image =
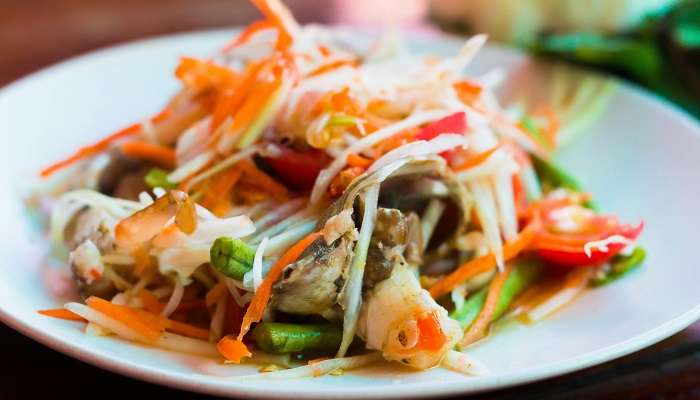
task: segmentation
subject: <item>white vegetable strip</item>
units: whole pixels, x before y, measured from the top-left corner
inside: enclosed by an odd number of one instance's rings
[[[304,197],[290,200],[279,207],[273,212],[268,214],[259,220],[255,221],[255,226],[256,230],[264,228],[268,225],[286,218],[291,214],[299,210],[303,206],[306,201]]]
[[[167,177],[167,180],[171,182],[178,183],[185,179],[189,176],[195,173],[206,165],[210,161],[213,159],[214,155],[211,151],[201,153],[190,160],[186,163],[170,173]]]
[[[421,229],[423,245],[424,250],[427,247],[434,230],[444,211],[446,206],[443,202],[438,199],[431,199],[420,220],[421,222]]]
[[[375,161],[368,170],[368,172],[373,172],[403,157],[418,157],[431,154],[436,154],[459,147],[466,148],[468,144],[467,139],[462,134],[444,133],[429,141],[421,140],[408,143],[390,151]]]
[[[492,185],[495,196],[498,209],[499,221],[504,238],[508,241],[514,240],[517,236],[518,232],[518,225],[514,201],[514,197],[512,183],[512,175],[507,172],[503,172],[499,171],[492,179]]]
[[[378,130],[354,143],[342,152],[326,169],[322,170],[317,178],[313,188],[310,199],[311,203],[317,203],[321,198],[330,184],[332,180],[342,169],[346,164],[348,155],[360,152],[383,140],[393,136],[406,129],[439,119],[449,115],[449,111],[440,110],[442,111],[434,111],[418,112],[401,121]]]
[[[377,183],[367,189],[365,196],[364,213],[360,230],[360,235],[354,249],[354,256],[349,271],[346,285],[342,294],[341,305],[345,312],[343,322],[343,332],[341,344],[336,357],[343,357],[354,338],[356,330],[361,304],[362,285],[367,254],[371,238],[374,228],[378,201],[379,189],[380,185]]]
[[[267,246],[269,242],[269,238],[266,236],[258,246],[255,253],[254,258],[252,269],[253,284],[254,292],[259,287],[263,280],[263,255]]]
[[[237,376],[232,378],[248,380],[251,379],[263,379],[267,380],[278,379],[294,379],[323,376],[337,370],[347,371],[365,366],[382,360],[381,353],[370,353],[370,354],[341,358],[334,358],[303,366],[285,370],[245,376]]]
[[[268,246],[266,247],[264,255],[266,256],[280,253],[313,231],[316,225],[316,221],[309,221],[288,230],[281,234],[270,239]]]
[[[499,229],[495,201],[489,184],[481,180],[468,183],[468,187],[474,197],[476,205],[476,210],[485,235],[488,247],[495,255],[498,267],[502,270],[504,263],[503,259],[502,242]]]
[[[518,164],[500,150],[497,150],[484,161],[478,165],[471,168],[460,171],[457,175],[458,178],[463,181],[467,181],[489,177],[499,171],[506,171],[512,173],[518,172]]]
[[[150,340],[138,332],[104,314],[89,307],[83,304],[72,302],[64,305],[65,308],[91,322],[93,322],[105,328],[123,338],[132,341],[147,344],[151,344]]]
[[[184,189],[187,190],[195,185],[212,176],[220,172],[242,160],[250,157],[259,150],[258,146],[253,145],[239,151],[229,156],[207,170],[193,177],[189,182]],[[167,179],[173,182],[179,182],[171,179],[170,174]],[[199,167],[201,168],[207,163],[204,163]]]
[[[174,279],[174,285],[173,292],[168,302],[164,308],[161,312],[162,316],[168,317],[176,310],[180,303],[182,299],[184,292],[184,285],[180,279]]]
[[[489,372],[485,365],[467,354],[453,350],[449,350],[443,360],[442,365],[457,372],[475,376],[480,376],[488,374]]]

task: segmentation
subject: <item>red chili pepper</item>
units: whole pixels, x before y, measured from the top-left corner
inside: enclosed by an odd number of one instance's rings
[[[622,243],[615,243],[608,245],[608,251],[605,252],[597,249],[592,249],[590,258],[584,251],[585,241],[602,240],[613,235],[619,235],[631,240],[635,240],[639,235],[643,229],[643,222],[635,227],[627,224],[619,225],[615,228],[611,230],[607,230],[595,238],[591,237],[587,240],[579,239],[572,240],[571,243],[560,243],[535,242],[534,246],[540,258],[547,263],[559,266],[568,267],[595,265],[601,264],[607,261],[620,252],[626,245]],[[568,235],[561,235],[564,242],[566,241]],[[573,242],[579,242],[575,246]]]
[[[308,190],[312,188],[317,177],[321,170],[328,164],[329,160],[328,156],[324,153],[315,149],[310,149],[303,152],[297,151],[283,145],[271,144],[275,147],[272,152],[275,156],[264,156],[263,159],[281,181],[286,185],[297,190]]]
[[[430,140],[443,133],[463,133],[467,128],[466,114],[462,111],[448,116],[427,125],[419,132],[415,136],[415,140]]]

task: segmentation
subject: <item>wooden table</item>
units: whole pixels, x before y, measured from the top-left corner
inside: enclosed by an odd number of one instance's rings
[[[1,0],[0,14],[0,86],[23,75],[70,56],[127,40],[171,32],[237,25],[255,18],[257,12],[242,0]],[[646,350],[603,365],[542,382],[477,396],[478,399],[644,399],[681,399],[700,398],[700,323]],[[0,399],[55,398],[92,398],[106,394],[122,397],[185,399],[192,400],[198,396],[137,381],[98,369],[60,354],[26,338],[5,326],[0,325],[0,345],[2,349]],[[300,21],[326,22],[333,18],[334,2],[307,0],[290,0]]]

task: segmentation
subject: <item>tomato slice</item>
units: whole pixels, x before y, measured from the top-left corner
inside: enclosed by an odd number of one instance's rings
[[[416,134],[415,139],[418,140],[431,140],[443,133],[463,133],[467,128],[466,112],[461,111],[438,120],[431,123],[422,128],[421,131]]]
[[[314,149],[310,149],[303,151],[298,151],[282,145],[276,144],[270,144],[271,148],[270,154],[275,154],[262,157],[265,162],[272,170],[282,183],[291,188],[297,190],[310,190],[313,186],[317,177],[322,169],[329,163],[329,158],[324,152]]]

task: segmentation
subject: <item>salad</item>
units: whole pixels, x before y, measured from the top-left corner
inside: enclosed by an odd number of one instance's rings
[[[532,324],[575,300],[585,289],[613,281],[644,261],[644,249],[632,246],[644,227],[598,211],[588,193],[550,160],[568,124],[556,107],[541,105],[532,109],[502,106],[494,93],[499,73],[469,78],[463,71],[486,41],[484,35],[474,36],[450,59],[409,53],[393,35],[361,50],[342,32],[317,26],[300,26],[279,0],[252,0],[264,17],[248,26],[208,59],[183,57],[174,72],[182,87],[158,114],[112,134],[41,170],[42,185],[30,200],[46,214],[55,255],[64,258],[83,299],[40,314],[85,323],[86,334],[118,337],[141,344],[238,363],[262,364],[265,377],[286,378],[335,374],[383,359],[420,370],[441,366],[472,374],[484,370],[466,353],[471,345],[487,338],[495,322],[515,319]]]

